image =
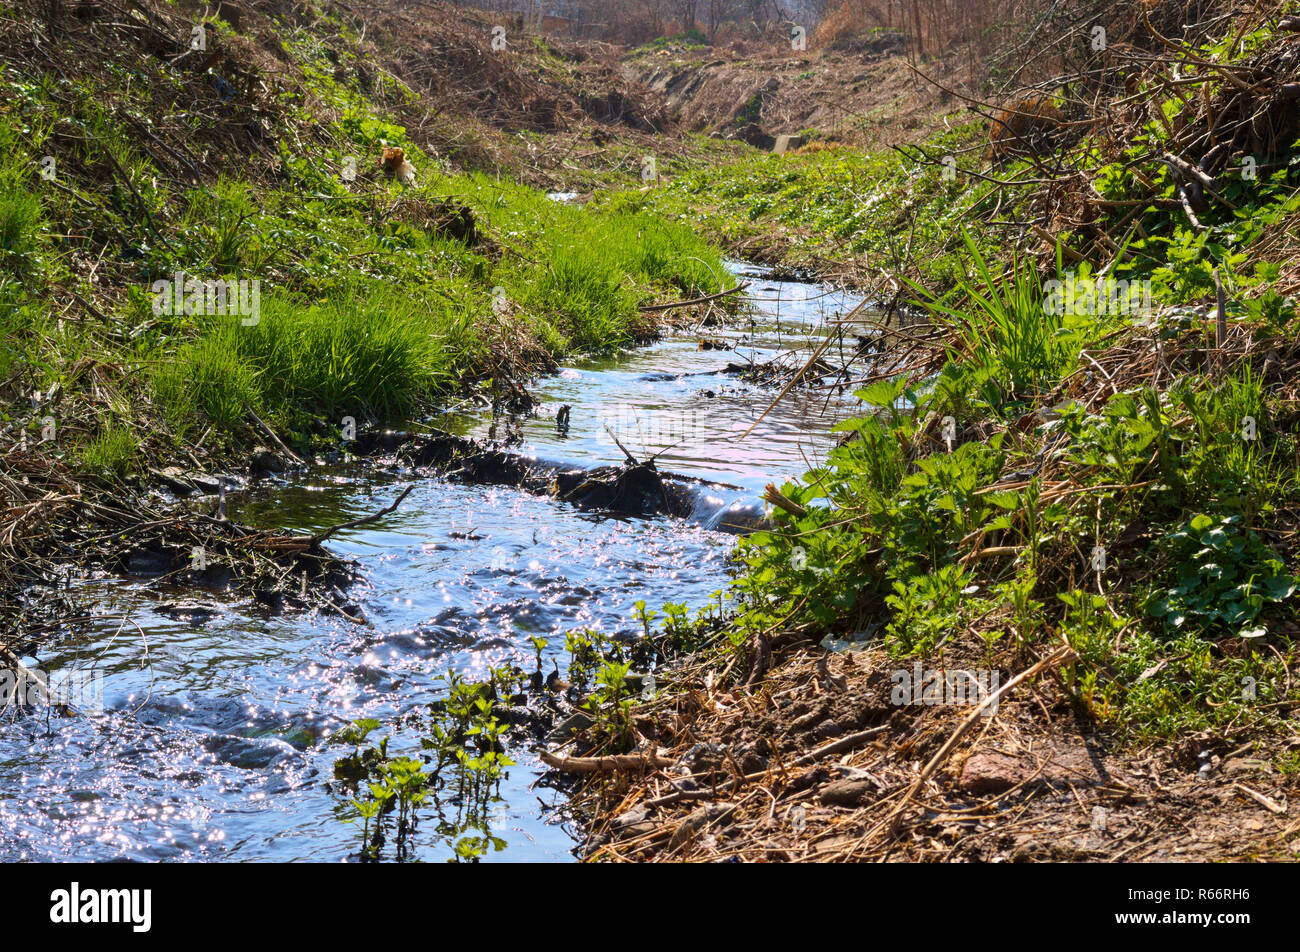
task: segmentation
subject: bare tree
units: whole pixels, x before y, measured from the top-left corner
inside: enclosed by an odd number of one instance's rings
[[[682,31],[689,31],[695,30],[697,25],[697,12],[698,0],[675,0],[675,4]]]

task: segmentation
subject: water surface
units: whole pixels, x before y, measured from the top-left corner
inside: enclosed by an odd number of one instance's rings
[[[727,506],[755,506],[765,483],[801,473],[831,446],[830,424],[850,412],[850,398],[825,391],[792,391],[743,441],[735,439],[755,423],[778,391],[724,372],[728,366],[765,362],[783,353],[800,365],[826,321],[851,309],[857,300],[811,285],[768,281],[737,265],[750,282],[756,313],[737,327],[682,333],[630,354],[575,362],[537,386],[537,415],[515,420],[463,414],[439,421],[479,436],[518,440],[520,451],[587,467],[623,459],[609,431],[637,456],[657,454],[660,468],[710,481],[694,518],[615,518],[510,488],[456,485],[439,479],[368,475],[363,470],[318,470],[291,486],[250,490],[231,499],[231,517],[294,531],[315,531],[379,510],[412,480],[416,487],[399,510],[382,520],[332,537],[330,549],[360,562],[363,580],[349,596],[370,624],[356,625],[333,613],[281,616],[211,591],[163,588],[147,579],[83,579],[75,583],[96,606],[96,619],[54,639],[32,663],[47,671],[92,667],[102,675],[104,711],[69,719],[0,717],[0,860],[229,860],[346,861],[356,856],[359,831],[341,822],[343,798],[326,789],[334,761],[344,749],[324,742],[333,731],[362,716],[380,719],[396,750],[415,749],[416,739],[397,722],[436,697],[448,669],[473,679],[508,661],[532,667],[531,634],[550,638],[545,667],[564,666],[563,632],[580,627],[634,634],[633,603],[702,605],[727,583],[727,558],[736,538],[713,528]],[[543,773],[529,750],[511,750],[516,760],[486,821],[505,847],[487,859],[562,861],[572,859],[575,843],[558,794],[536,784]],[[460,833],[451,807],[426,809],[413,845],[416,860],[445,860]],[[571,407],[568,431],[555,426],[560,405]],[[700,349],[703,339],[727,349]]]

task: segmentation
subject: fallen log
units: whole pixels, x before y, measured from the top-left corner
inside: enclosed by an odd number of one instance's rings
[[[595,773],[648,770],[670,767],[675,762],[670,758],[648,752],[643,753],[586,757],[560,756],[544,750],[539,752],[540,759],[549,767],[565,772],[580,773]]]

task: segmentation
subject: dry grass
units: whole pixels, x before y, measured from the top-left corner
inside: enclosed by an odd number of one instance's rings
[[[1054,672],[1021,684],[1001,699],[995,717],[978,717],[951,754],[919,787],[918,779],[974,709],[954,705],[902,706],[891,703],[892,672],[906,667],[877,650],[837,654],[807,647],[790,654],[758,684],[744,690],[690,674],[672,699],[643,710],[638,720],[673,766],[592,779],[578,798],[579,809],[594,815],[585,855],[595,861],[869,861],[1195,861],[1296,858],[1300,829],[1279,807],[1300,793],[1295,777],[1280,776],[1252,757],[1248,734],[1190,737],[1175,746],[1122,753],[1076,717]],[[944,660],[948,670],[982,666],[984,661],[954,654]],[[1198,779],[1197,767],[1209,761],[1217,766],[1208,779]]]

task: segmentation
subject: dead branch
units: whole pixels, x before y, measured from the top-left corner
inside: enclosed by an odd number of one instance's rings
[[[657,312],[710,302],[722,298],[742,292],[749,287],[749,283],[742,283],[730,289],[710,295],[693,299],[663,304],[639,306],[639,310],[645,312]]]
[[[392,504],[373,514],[330,527],[311,537],[309,541],[309,547],[316,547],[336,533],[348,529],[354,528],[371,523],[395,511],[408,494],[415,488],[414,483],[402,491]]]

